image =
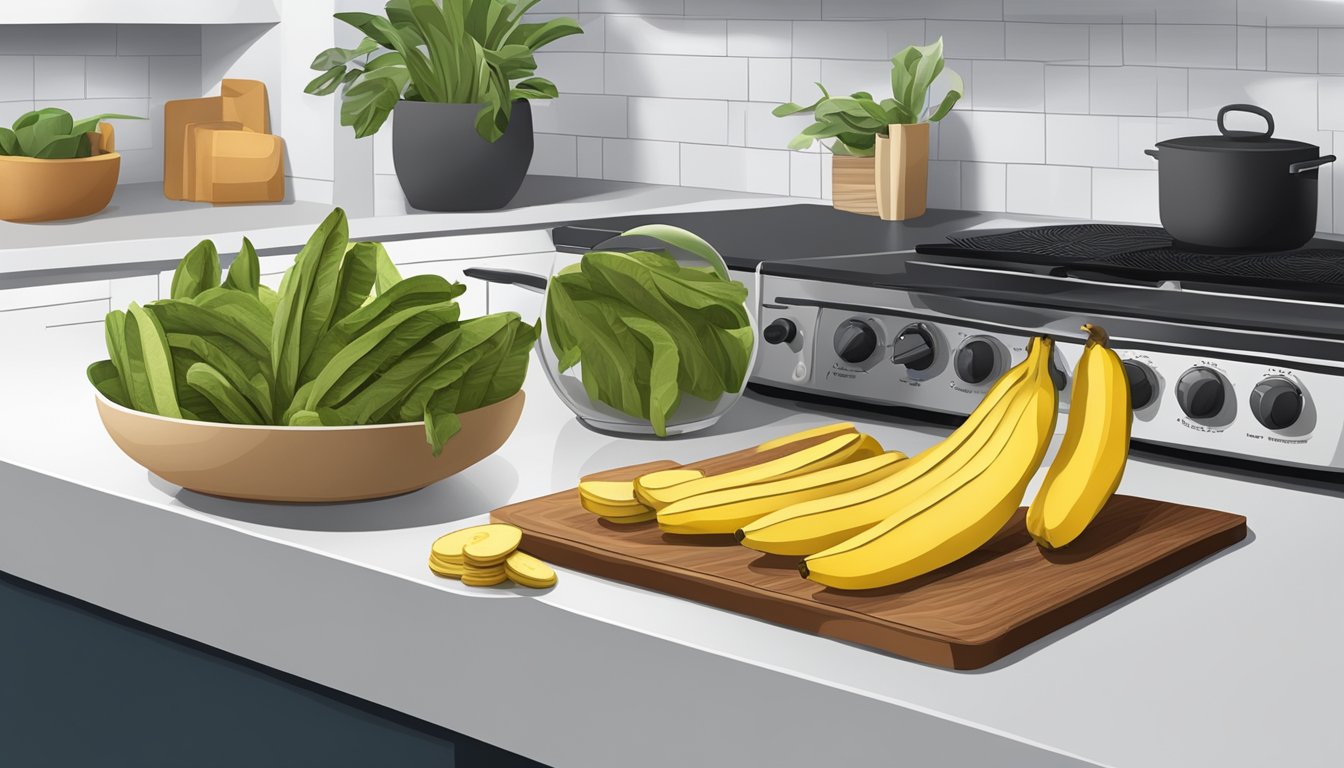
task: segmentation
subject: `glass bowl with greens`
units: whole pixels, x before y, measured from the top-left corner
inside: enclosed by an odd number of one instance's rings
[[[754,360],[756,331],[745,285],[731,278],[722,257],[705,240],[686,230],[665,225],[649,225],[632,229],[584,254],[556,254],[546,290],[543,330],[536,346],[545,372],[556,393],[584,424],[597,430],[664,437],[697,431],[713,425],[741,397]]]

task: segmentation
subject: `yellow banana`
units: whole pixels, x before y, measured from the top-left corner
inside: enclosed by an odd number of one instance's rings
[[[578,490],[581,504],[585,509],[612,522],[624,524],[640,522],[653,519],[654,511],[634,498],[634,481],[600,481],[590,480],[580,482]]]
[[[656,513],[660,528],[667,532],[689,534],[713,534],[732,533],[741,526],[765,514],[793,503],[840,493],[874,482],[891,474],[906,457],[897,451],[785,479],[700,494],[669,504]]]
[[[737,533],[738,540],[747,547],[769,553],[789,555],[810,555],[840,543],[884,520],[897,510],[955,474],[980,451],[995,433],[995,428],[1008,412],[1020,385],[1030,387],[1032,372],[1042,356],[1041,345],[1034,345],[1026,359],[1005,373],[992,387],[966,421],[946,438],[905,462],[889,477],[851,492],[793,505],[768,514],[741,528]]]
[[[1052,343],[1043,337],[1033,342],[1044,354],[1035,356],[1032,382],[1025,407],[1002,450],[996,455],[983,451],[954,478],[960,483],[949,492],[946,488],[935,489],[882,522],[844,542],[804,559],[799,571],[809,579],[833,588],[866,589],[896,584],[954,562],[985,544],[1003,527],[1017,509],[1052,437],[1057,413],[1057,394],[1047,368]]]
[[[705,493],[782,479],[878,455],[883,452],[879,443],[869,436],[852,433],[839,436],[772,460],[730,471],[674,484],[663,488],[653,488],[645,486],[642,478],[637,479],[635,493],[638,499],[657,510],[682,499]]]
[[[1066,546],[1080,535],[1118,488],[1127,460],[1132,419],[1128,382],[1121,359],[1106,346],[1108,338],[1104,330],[1090,323],[1082,327],[1090,335],[1075,372],[1072,404],[1061,446],[1029,508],[1026,519],[1027,529],[1040,546],[1050,549]]]
[[[847,422],[837,422],[802,431],[761,443],[755,448],[756,452],[762,452],[802,441],[819,437],[858,432],[853,423]]]

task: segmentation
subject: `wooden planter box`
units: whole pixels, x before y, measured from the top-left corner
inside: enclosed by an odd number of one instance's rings
[[[929,128],[927,122],[911,125],[890,125],[889,136],[878,136],[874,157],[833,156],[832,169],[832,205],[837,209],[860,214],[878,216],[888,221],[914,219],[926,211],[927,195]]]

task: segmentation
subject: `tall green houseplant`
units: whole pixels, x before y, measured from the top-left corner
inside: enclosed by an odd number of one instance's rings
[[[360,30],[366,37],[353,49],[332,48],[319,53],[310,66],[323,72],[307,85],[305,92],[324,96],[342,90],[341,124],[353,128],[358,138],[376,134],[399,100],[481,105],[476,121],[477,132],[489,142],[500,140],[508,126],[513,102],[520,99],[552,99],[558,95],[555,84],[536,75],[535,51],[563,37],[582,33],[581,27],[571,19],[559,18],[537,23],[523,23],[522,16],[541,0],[413,0],[390,0],[385,7],[385,16],[359,12],[336,13],[334,17]]]
[[[929,123],[944,119],[964,93],[964,83],[957,73],[945,69],[942,37],[930,45],[906,47],[891,60],[892,96],[878,101],[868,92],[855,92],[846,97],[833,96],[821,83],[817,83],[823,95],[808,107],[786,102],[772,112],[779,117],[810,113],[814,121],[788,143],[791,149],[807,149],[815,141],[831,140],[833,205],[839,209],[894,220],[916,218],[926,211],[927,190]],[[946,71],[949,90],[934,104],[928,94],[937,78]]]

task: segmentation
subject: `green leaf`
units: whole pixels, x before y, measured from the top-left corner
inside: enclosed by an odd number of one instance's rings
[[[385,249],[380,246],[375,253],[376,267],[376,279],[374,289],[376,296],[387,292],[394,285],[402,281],[402,276]]]
[[[61,137],[68,137],[74,134],[74,122],[69,113],[64,110],[56,108],[44,108],[21,116],[14,124],[14,131],[25,156],[35,157],[50,142]]]
[[[351,86],[345,93],[340,110],[340,125],[354,128],[357,139],[372,135],[378,131],[391,113],[400,97],[400,90],[393,79],[385,77],[366,77]]]
[[[318,413],[314,411],[304,410],[300,410],[295,413],[288,419],[287,423],[289,426],[308,427],[317,427],[326,426]]]
[[[330,48],[318,54],[310,65],[311,69],[320,71],[333,69],[338,67],[342,68],[355,59],[383,48],[379,42],[370,37],[365,37],[354,49],[348,49],[336,47]]]
[[[75,121],[71,132],[77,134],[81,134],[89,132],[96,132],[98,128],[98,124],[104,121],[114,119],[137,120],[144,120],[149,118],[137,116],[115,113],[104,113]]]
[[[951,70],[945,70],[950,81],[949,89],[938,106],[928,117],[929,122],[938,122],[946,116],[963,95],[964,85],[961,75]]]
[[[92,385],[107,399],[123,407],[131,407],[130,399],[122,383],[117,369],[111,360],[101,360],[93,363],[88,367],[86,374]]]
[[[320,340],[327,332],[336,303],[339,272],[348,240],[348,224],[344,211],[337,207],[319,226],[296,257],[293,273],[284,285],[275,314],[271,344],[272,365],[275,377],[276,403],[288,403],[301,382],[299,376]]]
[[[81,133],[77,135],[55,137],[50,140],[33,154],[34,158],[49,159],[70,159],[82,157],[88,157],[91,153],[91,146],[87,135]]]
[[[337,299],[331,321],[334,325],[365,304],[369,299],[376,280],[378,257],[380,253],[385,256],[386,252],[381,243],[361,242],[349,245],[340,269],[337,291]]]
[[[174,389],[171,355],[164,332],[152,315],[135,302],[128,308],[125,325],[125,347],[129,370],[127,395],[137,410],[175,418],[181,418]]]
[[[169,295],[174,299],[192,298],[205,290],[220,286],[221,270],[218,252],[213,242],[207,239],[200,242],[182,258],[174,272]]]
[[[516,99],[522,98],[529,99],[553,99],[558,97],[558,90],[554,83],[544,78],[534,77],[521,81],[515,85],[511,93],[511,98]]]
[[[267,422],[224,375],[207,363],[200,362],[192,365],[187,371],[186,378],[188,385],[209,400],[231,424],[262,424]]]
[[[461,426],[459,418],[450,405],[445,404],[450,393],[448,390],[443,390],[432,396],[424,412],[426,439],[434,456],[439,456],[445,443],[460,431]]]
[[[20,145],[16,136],[12,130],[4,127],[0,127],[0,155],[7,156],[12,156],[21,154],[21,150]]]
[[[625,231],[622,236],[645,236],[653,238],[684,251],[704,260],[713,267],[716,274],[724,280],[729,280],[726,264],[718,252],[706,241],[690,231],[670,225],[650,224]]]
[[[305,93],[316,95],[329,95],[335,92],[343,83],[347,74],[346,66],[342,65],[334,66],[312,79],[304,88]]]
[[[250,240],[244,237],[241,249],[230,266],[223,287],[234,290],[256,295],[260,286],[260,267],[258,254]]]
[[[680,392],[678,385],[679,352],[676,342],[659,324],[637,316],[623,318],[630,329],[645,339],[651,348],[650,388],[647,399],[649,404],[648,416],[655,433],[662,438],[667,435],[667,421],[679,406]]]

